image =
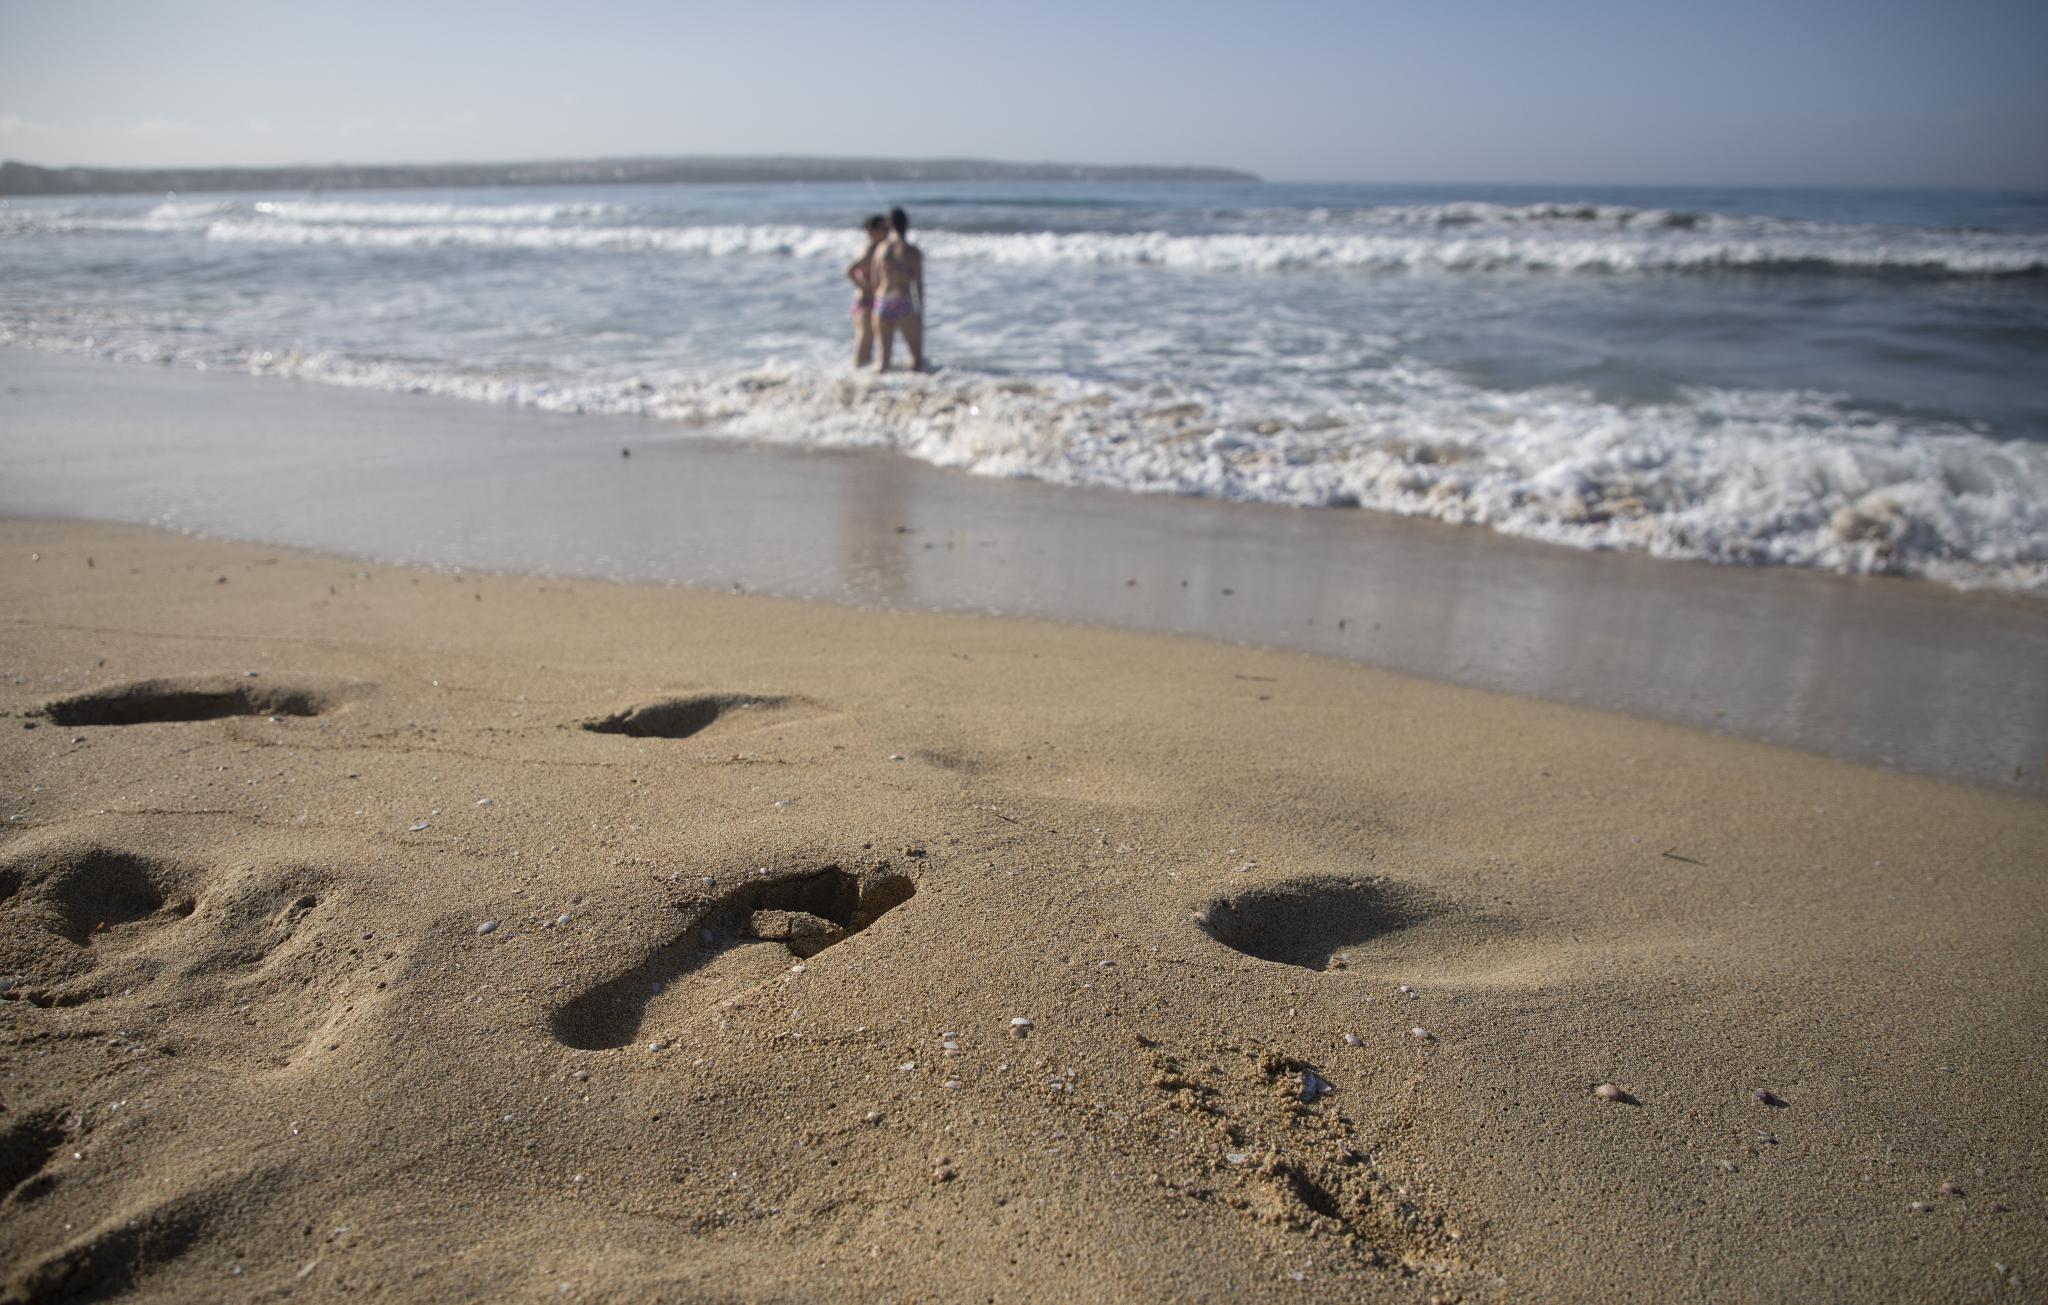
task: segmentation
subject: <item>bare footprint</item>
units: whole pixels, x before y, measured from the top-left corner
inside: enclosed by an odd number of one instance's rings
[[[164,913],[180,917],[191,914],[192,904],[189,898],[174,896],[183,874],[167,863],[125,852],[95,848],[68,862],[43,882],[36,897],[47,919],[64,938],[77,945],[88,947],[122,926]]]
[[[256,677],[207,677],[143,680],[92,690],[51,701],[42,708],[42,714],[55,724],[66,726],[118,726],[165,722],[190,722],[241,716],[318,716],[333,710],[363,686],[320,688],[302,684],[274,683]]]
[[[125,953],[153,931],[190,916],[195,902],[186,890],[190,874],[175,863],[93,844],[67,844],[31,853],[7,864],[4,875],[19,886],[0,901],[0,971],[9,981],[4,995],[39,1005],[73,1005],[98,995],[91,978],[111,957]]]
[[[776,723],[789,718],[795,709],[806,705],[802,699],[778,695],[708,694],[654,701],[628,707],[603,717],[583,722],[583,730],[641,738],[683,739],[695,736],[722,722],[729,725],[741,720],[758,724]]]
[[[64,1128],[64,1111],[48,1109],[15,1118],[5,1129],[0,1129],[0,1213],[11,1206],[35,1200],[44,1195],[55,1185],[53,1165],[71,1138]]]
[[[1230,948],[1259,959],[1321,971],[1330,968],[1333,957],[1382,936],[1413,927],[1440,913],[1441,908],[1418,890],[1381,879],[1356,880],[1320,878],[1256,887],[1211,903],[1199,922],[1209,935]]]
[[[277,1186],[275,1170],[218,1178],[202,1187],[165,1198],[153,1196],[134,1207],[116,1213],[62,1245],[38,1254],[32,1252],[8,1266],[8,1277],[0,1300],[30,1302],[65,1300],[97,1300],[149,1288],[155,1278],[192,1250],[205,1232],[211,1212],[230,1200],[248,1201]]]
[[[1504,954],[1518,938],[1526,943],[1522,922],[1452,901],[1420,886],[1379,877],[1360,879],[1324,877],[1257,886],[1213,901],[1197,917],[1197,924],[1217,942],[1256,959],[1319,971],[1374,968],[1425,961],[1430,968],[1470,961],[1484,954]]]
[[[147,1008],[167,1003],[186,1012],[231,1007],[234,1016],[216,1026],[195,1022],[180,1039],[203,1058],[253,1062],[278,1069],[341,1043],[355,1023],[381,1007],[389,994],[373,984],[386,964],[366,948],[328,871],[294,862],[194,866],[66,839],[45,845],[0,864],[0,873],[20,886],[0,903],[0,996],[41,1008],[71,1008],[113,999]]]
[[[602,982],[554,1010],[549,1024],[563,1044],[585,1051],[623,1046],[637,1037],[651,1002],[685,978],[719,988],[787,968],[793,958],[808,958],[861,931],[915,894],[915,883],[906,875],[878,870],[862,877],[830,865],[810,872],[748,881],[695,909],[680,932],[628,970]]]

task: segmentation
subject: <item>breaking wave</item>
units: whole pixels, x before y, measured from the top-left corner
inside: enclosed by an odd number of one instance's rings
[[[1133,265],[1215,272],[1341,271],[1391,273],[1827,273],[1975,277],[2048,275],[2048,235],[2030,232],[1834,223],[1594,204],[1465,203],[1247,212],[1221,217],[1222,230],[926,230],[920,237],[935,257],[979,263],[1027,265]],[[663,215],[611,202],[499,203],[270,200],[264,201],[167,201],[138,216],[13,215],[0,225],[0,237],[36,231],[121,230],[189,234],[211,241],[296,246],[338,245],[382,249],[461,247],[569,251],[648,251],[707,257],[846,258],[848,230],[788,223],[681,225],[645,220]]]
[[[1786,271],[1996,276],[2048,273],[2048,240],[2035,235],[1856,228],[1833,230],[1811,224],[1774,223],[1732,230],[1724,225],[1609,225],[1591,234],[1579,229],[1530,228],[1497,221],[1482,225],[1438,224],[1421,233],[1406,229],[1180,235],[1152,232],[925,233],[919,238],[935,258],[1005,264],[1145,265],[1212,272],[1277,271],[1651,273]],[[783,224],[672,227],[637,225],[552,226],[505,221],[372,224],[234,218],[215,221],[204,231],[208,239],[288,245],[338,244],[387,248],[449,246],[666,252],[679,254],[843,259],[849,242],[844,230]]]
[[[282,349],[253,351],[226,364],[254,374],[576,413],[638,416],[671,425],[678,438],[713,436],[819,448],[881,448],[975,474],[1116,489],[1312,507],[1360,507],[1483,527],[1575,547],[1631,549],[1662,557],[1918,576],[1955,585],[2048,594],[2048,445],[1993,439],[1958,426],[1878,417],[1819,392],[1690,388],[1675,402],[1625,407],[1567,387],[1511,394],[1475,387],[1444,371],[1411,362],[1389,363],[1372,380],[1373,398],[1323,408],[1224,398],[1155,384],[1122,386],[1061,375],[1005,376],[969,371],[882,377],[798,361],[711,375],[668,374],[597,379],[507,373]],[[0,344],[119,354],[107,345],[0,326]],[[208,364],[157,345],[153,361]]]

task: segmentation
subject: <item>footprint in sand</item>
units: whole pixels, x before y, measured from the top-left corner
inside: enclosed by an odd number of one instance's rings
[[[804,699],[789,696],[738,694],[707,694],[659,700],[631,706],[603,717],[583,722],[582,728],[590,732],[622,735],[638,738],[683,739],[693,737],[722,723],[726,727],[742,722],[758,725],[785,723],[810,706]]]
[[[52,1250],[28,1253],[7,1266],[7,1277],[0,1301],[100,1300],[150,1287],[154,1278],[192,1250],[206,1229],[209,1213],[232,1201],[251,1202],[271,1194],[279,1185],[280,1168],[217,1177],[196,1188],[167,1197],[151,1193]]]
[[[830,865],[817,870],[749,881],[690,908],[685,927],[634,966],[590,988],[555,1009],[549,1020],[554,1034],[564,1045],[583,1050],[602,1050],[624,1045],[637,1037],[651,1005],[687,977],[696,989],[720,989],[786,971],[794,958],[809,958],[865,929],[916,893],[910,877],[881,868],[860,876]]]
[[[1214,940],[1253,958],[1322,972],[1408,959],[1426,954],[1438,962],[1451,953],[1487,948],[1514,931],[1513,922],[1457,905],[1422,888],[1383,878],[1349,879],[1332,877],[1297,880],[1255,887],[1213,901],[1197,917],[1197,924]]]
[[[14,1207],[41,1198],[55,1186],[57,1169],[54,1164],[72,1139],[65,1127],[65,1111],[46,1109],[14,1119],[0,1134],[0,1218],[4,1218]]]
[[[369,687],[357,684],[321,687],[305,684],[273,683],[257,677],[210,677],[142,680],[83,692],[49,702],[40,710],[52,723],[62,726],[119,726],[165,722],[190,722],[242,716],[316,716],[326,714]]]
[[[75,1006],[100,994],[93,975],[112,957],[119,958],[148,935],[191,914],[196,903],[187,890],[191,875],[175,863],[86,843],[30,852],[12,859],[0,873],[14,887],[0,901],[0,973],[9,979],[6,995],[40,1006]]]
[[[338,1041],[342,1027],[384,999],[363,985],[381,966],[334,908],[329,875],[316,868],[292,863],[202,867],[87,842],[60,840],[18,851],[0,866],[0,878],[16,886],[0,899],[0,997],[51,1010],[118,998],[151,1005],[168,999],[187,1009],[230,1007],[239,1018],[217,1047],[194,1049],[276,1068]]]

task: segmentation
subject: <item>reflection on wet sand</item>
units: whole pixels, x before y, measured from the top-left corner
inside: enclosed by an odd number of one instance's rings
[[[1462,683],[1634,713],[1919,771],[2048,793],[2048,602],[1902,581],[1661,561],[1634,554],[1580,552],[1449,525],[1354,510],[1302,510],[976,479],[878,451],[811,454],[691,440],[639,421],[610,423],[380,394],[307,390],[266,382],[0,351],[10,419],[0,429],[0,513],[134,521],[402,561],[715,586],[863,604],[988,611],[1167,631],[1320,653]]]
[[[902,606],[913,605],[908,550],[916,546],[919,531],[908,523],[905,461],[888,456],[857,456],[844,459],[848,490],[838,505],[840,563],[839,580],[840,598],[857,603]]]

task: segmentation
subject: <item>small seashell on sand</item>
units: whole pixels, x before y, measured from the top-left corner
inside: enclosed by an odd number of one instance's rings
[[[1033,1021],[1026,1017],[1013,1017],[1009,1024],[1011,1037],[1021,1040],[1029,1036],[1031,1030],[1035,1027]]]
[[[494,799],[487,797],[483,797],[476,801],[475,806],[482,808],[490,807],[494,805]]]
[[[882,1112],[875,1110],[869,1110],[863,1115],[864,1122],[872,1125],[878,1123],[882,1120],[883,1116]]]
[[[914,1072],[917,1068],[917,1064],[914,1060],[899,1065],[899,1071],[906,1072]]]
[[[1913,1212],[1918,1213],[1931,1213],[1935,1207],[1931,1203],[1923,1201],[1914,1201],[1909,1204],[1908,1209]]]
[[[476,933],[480,935],[487,935],[496,931],[498,927],[497,922],[487,920],[476,925]]]
[[[1363,1040],[1355,1033],[1348,1032],[1343,1035],[1345,1043],[1350,1046],[1355,1047],[1363,1045]]]
[[[1777,1108],[1784,1107],[1787,1103],[1769,1089],[1758,1087],[1752,1094],[1753,1100],[1762,1105]]]
[[[1963,1195],[1963,1191],[1959,1185],[1952,1180],[1944,1180],[1940,1185],[1938,1190],[1942,1195],[1952,1197],[1959,1197]]]
[[[656,1053],[663,1051],[666,1047],[666,1043],[660,1039],[649,1042],[648,1051]]]
[[[1334,1091],[1333,1085],[1311,1070],[1304,1070],[1301,1076],[1300,1099],[1305,1103],[1311,1104]]]
[[[1414,996],[1414,990],[1410,985],[1404,984],[1399,984],[1397,990],[1405,995]]]
[[[1598,1085],[1592,1089],[1592,1094],[1597,1098],[1604,1101],[1621,1101],[1627,1097],[1627,1093],[1617,1085],[1610,1082],[1606,1082]]]
[[[1420,1026],[1416,1026],[1411,1028],[1410,1032],[1413,1037],[1427,1041],[1433,1040],[1432,1035],[1426,1030]]]

